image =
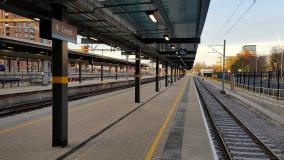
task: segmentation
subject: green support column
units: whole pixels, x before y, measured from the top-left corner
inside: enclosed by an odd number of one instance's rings
[[[53,65],[52,69],[53,73],[53,79],[52,90],[53,96],[52,117],[52,146],[58,146],[65,147],[68,143],[68,48],[67,43],[68,42],[52,38],[52,55]],[[52,7],[52,17],[62,21],[67,21],[67,15],[66,8],[60,4],[54,4]]]

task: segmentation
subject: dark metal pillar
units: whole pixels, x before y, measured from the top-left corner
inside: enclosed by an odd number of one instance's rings
[[[263,72],[260,72],[260,93],[264,92],[263,91],[262,89],[263,83]]]
[[[11,59],[8,59],[8,69],[9,67],[8,72],[11,72]]]
[[[250,72],[247,73],[248,79],[247,77],[248,81],[247,85],[248,83],[248,86],[247,88],[249,92],[250,84]]]
[[[140,49],[136,49],[135,56],[136,56],[135,59],[135,103],[140,103],[140,91],[141,75],[141,53]]]
[[[26,71],[29,72],[29,61],[27,57],[26,62]]]
[[[118,79],[118,66],[115,66],[115,75],[117,81]]]
[[[177,70],[175,66],[174,68],[174,82],[176,82],[177,74]]]
[[[52,118],[52,146],[58,146],[65,147],[68,143],[68,50],[67,43],[68,42],[56,39],[52,39],[52,47],[53,73],[53,80],[52,89],[53,95]],[[52,17],[62,21],[67,21],[67,17],[66,8],[59,4],[54,4],[52,7]]]
[[[245,72],[243,72],[243,85],[244,87],[246,83],[245,82]]]
[[[156,92],[159,92],[160,89],[159,84],[159,59],[160,58],[156,57],[156,85],[155,89],[156,87]]]
[[[254,72],[253,77],[253,92],[255,92],[256,82],[256,72]]]
[[[79,83],[83,82],[82,81],[82,64],[83,63],[79,62]]]
[[[38,60],[37,66],[38,68],[38,72],[40,72],[40,61]]]
[[[101,76],[101,81],[103,81],[103,65],[101,63],[101,75],[100,78]]]
[[[17,67],[19,73],[20,71],[20,60],[18,58],[17,63]]]
[[[271,72],[269,70],[268,75],[268,85],[267,86],[269,90],[270,88],[271,76]]]
[[[280,96],[280,77],[281,71],[279,70],[277,74],[277,100],[279,100]]]
[[[171,76],[170,74],[171,81],[171,85],[173,82],[173,67],[171,65]]]
[[[166,62],[165,67],[165,87],[168,87],[168,62]]]

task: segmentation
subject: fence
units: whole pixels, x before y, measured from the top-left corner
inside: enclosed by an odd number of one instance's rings
[[[26,72],[22,71],[24,72],[0,72],[0,80],[1,84],[0,88],[3,88],[7,86],[13,87],[14,86],[27,86],[38,85],[42,85],[43,76],[43,72]],[[83,72],[82,75],[82,80],[100,80],[101,74],[102,73],[97,73]],[[106,79],[114,79],[116,78],[116,73],[104,72],[103,74],[103,78]],[[129,77],[129,78],[133,77],[133,74],[124,72],[119,72],[117,75],[118,79],[120,78],[124,78]],[[69,73],[68,77],[73,81],[79,81],[79,73]],[[153,75],[147,72],[143,72],[142,75],[145,76],[153,76]],[[52,77],[52,75],[49,76]],[[50,81],[51,83],[51,78]]]
[[[232,83],[232,79],[234,79],[234,84],[235,86],[247,91],[259,94],[260,95],[264,95],[268,96],[272,98],[276,98],[277,100],[282,99],[283,101],[284,97],[284,84],[283,77],[281,77],[281,75],[280,71],[276,72],[244,72],[230,73],[226,72],[225,75],[225,81],[229,83]],[[220,80],[222,79],[222,73],[216,73],[215,72],[214,77]]]

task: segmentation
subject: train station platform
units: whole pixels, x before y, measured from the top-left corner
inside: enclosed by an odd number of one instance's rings
[[[0,88],[0,95],[11,94],[15,93],[28,92],[43,90],[48,90],[52,88],[52,84],[45,86],[38,85],[30,86],[14,87]],[[124,81],[128,80],[132,80],[134,79],[133,76],[129,76],[128,79],[124,78],[119,78],[118,80],[112,79],[104,79],[102,82],[100,79],[88,80],[82,81],[80,84],[79,81],[73,81],[68,83],[68,86],[71,87],[81,86],[95,84],[107,83],[116,82]],[[149,78],[152,76],[145,76],[147,77],[142,77],[145,78]]]
[[[155,84],[152,83],[141,86],[141,103],[134,103],[134,89],[130,88],[70,102],[69,103],[69,144],[66,148],[56,147],[52,147],[51,132],[51,107],[41,109],[4,118],[0,120],[0,139],[1,143],[0,150],[1,159],[64,159],[123,159],[121,160],[130,159],[197,159],[216,159],[214,150],[204,118],[202,109],[198,101],[197,94],[194,83],[191,77],[187,76],[169,87],[165,88],[162,81],[160,92],[155,92]]]

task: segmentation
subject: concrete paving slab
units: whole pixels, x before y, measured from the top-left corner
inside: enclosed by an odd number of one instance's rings
[[[0,135],[0,139],[1,143],[0,150],[1,159],[31,159],[54,159],[69,150],[106,126],[110,123],[117,119],[127,112],[131,110],[139,104],[134,104],[134,91],[133,89],[128,92],[112,95],[113,93],[105,94],[106,95],[111,95],[105,98],[94,101],[80,100],[72,102],[73,104],[69,111],[69,145],[65,148],[51,148],[51,117],[49,112],[38,116],[34,116],[20,124],[19,120],[15,126],[14,121],[11,121],[11,127],[6,126],[9,124],[6,120],[5,127],[1,126]],[[145,87],[141,88],[142,101],[145,101],[158,93],[154,92],[154,83]],[[33,114],[42,113],[34,111]],[[78,102],[82,101],[82,103]]]

